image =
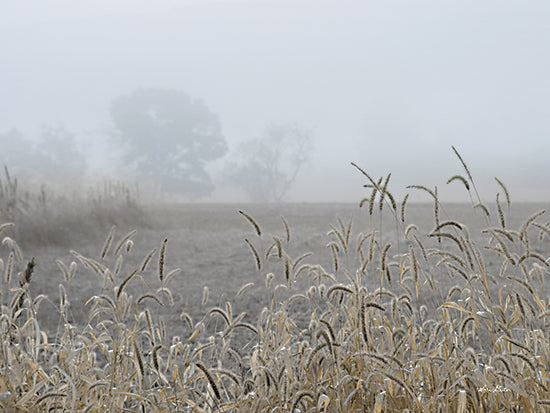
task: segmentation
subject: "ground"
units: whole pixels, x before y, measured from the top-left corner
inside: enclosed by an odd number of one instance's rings
[[[73,324],[83,327],[88,322],[89,298],[95,295],[112,295],[114,286],[118,286],[133,269],[140,266],[144,258],[153,248],[157,249],[147,270],[141,274],[144,282],[138,278],[129,281],[125,290],[138,296],[161,287],[158,275],[159,251],[164,239],[167,239],[164,275],[174,268],[182,268],[167,284],[173,293],[174,305],[149,305],[164,321],[169,335],[188,336],[191,331],[180,317],[181,312],[187,312],[196,324],[212,306],[225,308],[226,300],[232,303],[234,316],[245,311],[247,321],[254,323],[259,313],[269,302],[266,287],[266,273],[274,271],[274,282],[286,284],[283,265],[275,260],[265,261],[265,252],[278,236],[283,242],[283,247],[292,260],[307,252],[314,253],[302,263],[321,264],[328,273],[335,273],[331,251],[325,246],[336,237],[328,233],[332,225],[338,227],[338,216],[346,226],[353,219],[351,240],[353,245],[360,231],[367,234],[374,230],[381,231],[383,243],[392,242],[390,253],[393,257],[408,251],[402,233],[407,224],[414,223],[423,235],[434,228],[433,204],[412,204],[407,206],[405,225],[399,224],[389,211],[385,210],[382,221],[377,208],[371,218],[366,207],[361,208],[356,204],[251,204],[201,204],[167,205],[148,207],[148,218],[144,221],[117,228],[110,254],[103,261],[99,258],[110,227],[99,229],[103,237],[92,234],[72,240],[70,246],[42,245],[23,250],[25,261],[34,256],[37,264],[31,284],[32,295],[46,294],[52,303],[42,301],[38,311],[40,326],[54,336],[61,323],[57,309],[59,301],[59,285],[63,284],[70,302]],[[114,269],[115,263],[112,253],[118,242],[133,229],[137,230],[131,251],[123,253],[124,263],[113,284],[104,288],[102,279],[84,265],[69,251],[74,250],[86,257],[96,259]],[[440,221],[452,219],[468,225],[470,235],[476,242],[483,243],[481,229],[498,225],[498,220],[493,216],[493,225],[488,225],[479,209],[474,210],[468,204],[448,204],[440,210]],[[529,215],[545,207],[540,204],[515,204],[507,226],[516,230]],[[62,260],[68,267],[73,260],[77,263],[77,270],[74,278],[68,283],[55,260]],[[353,254],[348,258],[343,258],[335,277],[347,283],[342,267],[354,268]],[[262,236],[258,238],[253,227],[238,210],[243,210],[255,219],[261,228]],[[255,258],[246,242],[245,237],[257,248],[263,264],[261,271],[256,268]],[[292,289],[302,292],[315,281],[301,276]],[[281,215],[290,226],[291,242],[286,244],[286,232]],[[255,283],[245,293],[237,297],[236,293],[245,283]],[[440,285],[435,293],[447,292],[453,282],[443,281],[449,285]],[[499,269],[494,262],[488,260],[489,273],[497,274]],[[439,302],[442,298],[428,295],[424,298],[428,304]],[[547,258],[550,241],[545,241],[543,255]],[[378,286],[379,278],[373,273],[373,290]],[[204,303],[204,287],[209,288],[208,301]],[[300,307],[298,302],[296,318],[300,320]],[[398,246],[396,231],[401,234]],[[544,215],[538,221],[547,222]]]

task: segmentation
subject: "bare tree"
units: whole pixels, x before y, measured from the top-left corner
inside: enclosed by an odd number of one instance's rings
[[[257,202],[279,202],[284,199],[303,166],[308,159],[312,149],[312,130],[293,123],[291,124],[279,124],[270,126],[261,137],[243,142],[238,145],[236,152],[227,167],[227,176],[231,183],[243,189],[251,200]]]

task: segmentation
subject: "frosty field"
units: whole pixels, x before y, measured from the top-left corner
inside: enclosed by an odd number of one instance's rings
[[[255,240],[254,228],[237,212],[243,210],[255,218],[264,233],[259,245],[267,248],[275,236],[284,239],[286,235],[281,216],[287,221],[291,232],[291,241],[286,250],[294,259],[307,252],[313,253],[304,263],[321,264],[329,273],[334,273],[332,256],[326,245],[335,238],[327,234],[340,217],[346,224],[352,219],[352,239],[360,233],[381,232],[383,240],[393,243],[404,234],[396,234],[395,218],[387,211],[383,212],[382,227],[378,210],[370,217],[367,208],[360,208],[358,204],[304,204],[269,205],[203,204],[170,205],[151,207],[148,211],[150,222],[129,224],[123,228],[117,228],[117,236],[121,238],[132,230],[137,230],[132,250],[125,263],[127,272],[132,265],[138,265],[153,247],[159,249],[163,240],[167,239],[166,263],[169,269],[181,268],[181,272],[172,279],[170,286],[174,295],[174,307],[158,307],[154,310],[163,316],[168,328],[173,334],[182,335],[186,327],[178,315],[185,310],[195,319],[201,318],[211,306],[222,306],[227,299],[233,303],[236,314],[245,311],[249,320],[253,321],[264,306],[268,305],[264,277],[269,271],[258,271],[252,254],[244,239]],[[68,265],[73,261],[80,262],[69,252],[70,248],[90,258],[98,258],[110,227],[102,228],[105,237],[78,240],[71,248],[62,247],[33,249],[37,264],[31,290],[34,294],[44,294],[57,299],[59,283],[64,282],[63,275],[55,261],[60,258]],[[80,264],[74,278],[66,286],[68,295],[72,297],[71,310],[74,322],[80,325],[85,323],[89,307],[85,307],[85,299],[106,292],[102,280]],[[468,204],[447,204],[442,207],[442,220],[453,219],[467,225],[474,241],[481,245],[489,238],[480,231],[487,226],[482,213],[474,209]],[[407,204],[406,223],[414,223],[422,231],[428,234],[434,227],[433,204]],[[510,228],[518,227],[530,215],[543,209],[545,204],[514,204]],[[40,315],[41,326],[54,333],[58,327],[59,315],[45,304]],[[438,291],[447,292],[452,286],[453,279],[440,277]],[[487,262],[491,274],[498,274],[500,264],[496,260]],[[235,295],[242,285],[254,283],[243,296],[236,299]],[[400,252],[395,244],[389,254],[407,253],[406,243],[402,241]],[[550,241],[548,236],[538,252],[550,254]],[[435,304],[445,297],[431,297],[429,293],[426,302]],[[202,304],[204,287],[209,289],[208,303]],[[375,276],[367,280],[374,290],[379,283]],[[347,282],[341,271],[335,274],[338,282]],[[312,283],[303,276],[302,289]],[[156,271],[150,271],[146,275],[156,280]],[[141,286],[135,293],[143,292],[145,288]],[[273,265],[270,271],[282,270]]]
[[[550,406],[549,270],[550,228],[543,204],[485,205],[430,203],[401,206],[373,202],[374,194],[368,204],[179,204],[148,206],[134,221],[126,219],[116,227],[59,228],[66,234],[81,234],[70,239],[40,232],[40,237],[67,240],[71,245],[40,243],[27,236],[21,252],[12,227],[3,226],[2,337],[0,364],[0,406],[9,412],[27,409],[82,411],[159,411],[234,412],[279,411],[304,412],[397,411],[440,412],[491,411],[540,411]]]

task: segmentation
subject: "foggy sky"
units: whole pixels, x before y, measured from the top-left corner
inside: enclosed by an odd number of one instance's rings
[[[293,201],[359,201],[365,193],[360,186],[365,180],[348,164],[354,160],[375,178],[392,171],[392,187],[398,195],[406,184],[437,185],[445,198],[469,201],[459,184],[444,185],[449,177],[463,171],[450,146],[455,145],[465,158],[486,200],[492,200],[499,189],[492,179],[495,175],[506,183],[514,200],[549,200],[550,144],[550,4],[546,1],[348,1],[214,0],[144,1],[116,0],[86,1],[24,0],[3,3],[0,21],[0,132],[16,127],[32,138],[43,124],[62,124],[76,132],[82,144],[100,164],[109,138],[103,132],[112,127],[108,112],[112,99],[140,88],[178,89],[203,100],[220,118],[229,147],[260,135],[271,122],[298,122],[313,129],[315,151],[288,198]],[[220,189],[211,200],[219,200],[231,193]]]

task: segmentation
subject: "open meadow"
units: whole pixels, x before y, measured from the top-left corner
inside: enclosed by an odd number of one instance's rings
[[[396,203],[382,181],[368,189],[370,198],[355,204],[172,204],[149,206],[124,203],[99,215],[62,213],[28,225],[28,217],[18,215],[15,225],[1,225],[1,290],[0,405],[4,411],[74,411],[319,412],[385,411],[451,412],[550,411],[549,261],[550,228],[545,205],[496,203],[491,205],[447,204],[437,199],[437,193],[423,187],[410,188],[426,192],[426,203]]]
[[[550,35],[550,1],[173,0],[5,1],[0,9],[0,413],[550,413]]]
[[[330,243],[338,240],[337,236],[329,233],[333,227],[339,228],[339,217],[346,226],[351,222],[350,242],[353,247],[359,234],[369,235],[375,230],[386,244],[401,238],[401,245],[395,244],[388,252],[388,259],[397,260],[400,254],[406,254],[411,243],[396,232],[395,220],[391,214],[384,213],[381,227],[378,213],[371,215],[357,204],[302,204],[192,204],[155,206],[148,209],[144,224],[138,221],[117,228],[113,240],[115,244],[133,231],[131,252],[126,252],[118,279],[140,264],[153,249],[158,252],[166,238],[166,270],[181,269],[169,282],[174,306],[156,306],[154,312],[163,316],[169,330],[183,336],[187,327],[179,316],[184,311],[197,321],[213,306],[222,307],[230,300],[236,313],[247,312],[246,319],[256,323],[257,316],[268,303],[269,296],[266,290],[266,274],[278,274],[273,283],[285,284],[284,269],[274,256],[268,259],[262,254],[262,270],[258,270],[253,252],[245,240],[252,242],[258,253],[267,251],[277,237],[292,261],[311,252],[300,264],[319,265],[340,283],[349,282],[344,273],[359,265],[353,252],[339,251],[339,267],[336,272]],[[56,299],[59,294],[59,285],[65,281],[59,260],[69,267],[71,262],[79,264],[72,279],[64,284],[70,299],[70,321],[82,326],[86,321],[90,308],[85,303],[91,296],[111,293],[112,285],[104,285],[103,279],[80,263],[71,250],[115,268],[116,260],[109,256],[99,259],[111,226],[104,226],[104,236],[93,235],[91,239],[77,239],[72,246],[55,245],[32,249],[37,264],[30,289],[33,294],[43,294]],[[488,239],[487,235],[472,229],[485,227],[484,216],[467,204],[442,205],[442,220],[453,219],[471,228],[472,241],[483,246]],[[421,303],[431,307],[440,305],[446,293],[459,279],[435,273],[431,275],[438,288],[425,290],[420,298]],[[433,204],[407,204],[406,217],[424,233],[429,233],[434,227]],[[136,296],[148,292],[147,282],[154,285],[158,277],[158,255],[152,257],[151,270],[144,273],[142,281],[135,280],[125,288]],[[331,284],[331,278],[315,280],[301,273],[293,282],[291,288],[280,292],[283,296],[308,289],[311,285]],[[55,336],[60,320],[58,312],[44,303],[40,326]],[[545,205],[528,203],[515,205],[511,225],[521,225],[521,217],[525,218],[543,209]],[[373,291],[380,287],[379,273],[363,277],[364,285]],[[258,237],[239,209],[252,216],[261,228],[262,236]],[[488,274],[498,274],[500,262],[496,259],[486,261]],[[293,316],[309,323],[309,307]],[[536,251],[547,254],[550,249],[550,237]],[[286,232],[283,217],[290,230],[290,242],[286,242]],[[236,295],[241,287],[250,283],[244,295]],[[393,280],[387,287],[398,287],[399,283]],[[504,284],[492,284],[495,291]]]

